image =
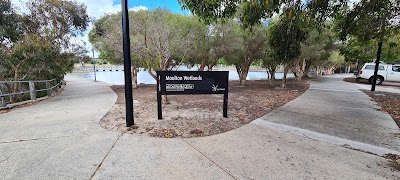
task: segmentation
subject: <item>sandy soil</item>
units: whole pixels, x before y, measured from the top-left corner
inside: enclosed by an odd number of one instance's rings
[[[155,85],[139,85],[138,89],[134,89],[134,111],[135,125],[129,128],[125,127],[125,113],[124,86],[114,86],[110,87],[118,94],[118,99],[116,103],[107,115],[102,120],[100,125],[104,128],[123,132],[141,134],[156,137],[172,138],[173,137],[190,137],[207,136],[222,133],[240,127],[296,98],[307,90],[309,86],[309,82],[304,80],[300,81],[289,80],[286,90],[279,87],[280,81],[271,82],[264,80],[260,81],[247,81],[245,86],[240,86],[237,81],[230,81],[228,107],[228,118],[223,118],[222,111],[223,99],[223,95],[192,95],[168,96],[170,103],[163,106],[163,120],[157,120],[156,88]]]

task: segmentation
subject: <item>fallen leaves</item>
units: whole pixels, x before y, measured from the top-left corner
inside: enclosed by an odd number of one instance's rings
[[[386,154],[385,153],[384,158],[392,160],[392,161],[398,163],[396,164],[400,164],[400,155],[394,154],[388,153],[390,154]]]

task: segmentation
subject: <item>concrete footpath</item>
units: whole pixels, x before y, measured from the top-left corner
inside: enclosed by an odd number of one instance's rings
[[[339,82],[338,78],[324,78],[319,81],[312,82],[311,87],[305,94],[275,111],[240,128],[221,134],[207,137],[186,139],[164,139],[116,133],[102,129],[99,125],[100,119],[110,110],[116,99],[116,95],[104,83],[67,76],[67,87],[61,95],[32,106],[17,109],[5,114],[0,114],[0,179],[313,179],[400,179],[400,172],[393,168],[394,164],[378,155],[389,152],[398,153],[399,143],[390,139],[392,133],[397,131],[387,114],[374,110],[377,106],[350,84]],[[361,151],[353,147],[360,147],[366,149]],[[372,132],[377,137],[371,138]],[[363,113],[370,113],[367,117]]]

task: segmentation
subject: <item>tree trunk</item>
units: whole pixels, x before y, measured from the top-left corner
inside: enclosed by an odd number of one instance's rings
[[[153,79],[157,81],[157,78],[155,74],[153,74],[152,69],[149,65],[147,70],[150,76],[154,78]]]
[[[211,62],[207,65],[208,69],[208,71],[212,71],[213,67],[217,64],[218,59],[215,60]]]
[[[321,75],[321,68],[322,67],[318,66],[316,68],[316,75],[319,76]]]
[[[328,67],[326,74],[328,75],[332,75],[334,73],[335,67],[336,66],[330,66],[332,67]]]
[[[290,64],[290,69],[292,69],[294,75],[296,80],[301,80],[301,79],[303,75],[303,71],[305,67],[304,66],[305,61],[303,60],[295,60],[294,62]]]
[[[239,76],[240,85],[245,85],[246,80],[249,70],[251,63],[249,63],[243,62],[243,63],[236,65],[235,65],[237,72]]]
[[[207,65],[207,71],[212,71],[213,66],[214,65],[211,64]]]
[[[134,66],[131,67],[132,82],[132,86],[135,90],[137,87],[137,80],[138,68]]]
[[[276,80],[276,75],[275,77],[276,73],[276,70],[270,72],[271,76],[271,80],[273,81]]]
[[[301,68],[300,72],[301,70],[300,79],[303,77],[305,77],[305,74],[309,73],[307,72],[309,71],[306,72],[306,59],[303,59],[301,62]]]
[[[201,61],[201,62],[200,66],[198,70],[200,71],[204,71],[206,64],[205,66],[205,61]]]
[[[310,67],[310,63],[307,63],[306,61],[303,75],[303,77],[309,77],[308,74]]]
[[[162,104],[169,104],[169,100],[167,95],[162,95]]]
[[[281,86],[282,88],[286,88],[286,84],[288,69],[289,69],[287,64],[285,64],[284,67],[284,76],[283,77]]]
[[[269,65],[269,70],[271,77],[271,81],[273,81],[277,78],[275,78],[276,70],[276,66],[272,65],[270,67]]]
[[[238,72],[239,77],[240,85],[243,85],[241,86],[245,85],[247,74],[248,73],[244,72],[246,70],[240,69],[242,70],[238,70],[238,68],[236,68]]]

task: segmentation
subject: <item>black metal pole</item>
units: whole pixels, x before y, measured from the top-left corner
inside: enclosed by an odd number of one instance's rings
[[[133,125],[134,125],[133,108],[132,84],[131,69],[131,60],[130,47],[129,26],[128,4],[127,0],[122,0],[122,17],[123,43],[124,65],[125,89],[126,112],[126,126],[129,127]]]
[[[223,106],[223,117],[226,118],[228,117],[227,113],[228,105],[228,93],[227,91],[224,95]]]
[[[377,76],[377,75],[379,68],[380,58],[381,54],[382,44],[383,43],[381,39],[379,43],[378,42],[378,47],[377,58],[375,62],[375,67],[373,79],[371,90],[371,91],[375,91]]]
[[[228,97],[229,85],[229,81],[228,76],[229,78],[229,71],[228,74],[226,77],[225,81],[228,82],[226,89],[226,92],[224,93],[223,108],[223,117],[226,118],[228,117],[228,112],[227,114],[228,108]]]
[[[159,120],[163,119],[162,116],[162,103],[161,88],[161,79],[159,74],[157,71],[157,102],[158,118]]]
[[[94,81],[96,82],[97,81],[96,78],[96,69],[95,64],[96,64],[94,56],[94,49],[92,49],[92,51],[93,55],[92,53],[93,58],[93,62],[94,74]]]

